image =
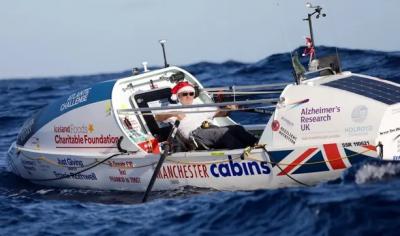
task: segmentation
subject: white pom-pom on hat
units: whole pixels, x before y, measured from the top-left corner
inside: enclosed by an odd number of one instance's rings
[[[176,101],[177,99],[177,94],[172,94],[171,96],[171,100]]]

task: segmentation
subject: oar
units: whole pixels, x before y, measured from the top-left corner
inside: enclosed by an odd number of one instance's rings
[[[208,92],[209,94],[216,95],[234,95],[238,96],[243,95],[256,95],[271,94],[275,94],[282,93],[283,90],[281,88],[280,90],[276,90],[262,91],[237,91],[233,92],[229,91],[216,91]]]
[[[148,186],[144,195],[143,196],[142,201],[143,203],[146,202],[149,194],[150,193],[155,181],[158,174],[164,161],[168,154],[170,150],[171,139],[172,140],[173,140],[176,134],[180,121],[178,120],[176,120],[170,133],[167,140],[167,144],[165,146],[163,153],[162,153],[155,169],[151,178]]]
[[[274,88],[283,88],[292,83],[277,83],[273,84],[267,84],[249,85],[236,86],[222,87],[214,87],[204,88],[201,90],[209,92],[214,91],[230,91],[241,90],[252,89],[256,89],[269,88],[267,89]]]
[[[262,108],[251,108],[253,109],[243,110],[246,112],[256,113],[265,114],[271,115],[275,112],[273,111]]]
[[[162,111],[172,110],[183,109],[193,108],[208,107],[221,107],[231,105],[241,105],[262,104],[276,104],[279,100],[279,98],[271,98],[267,99],[263,99],[251,100],[243,101],[231,102],[209,103],[202,104],[184,105],[175,106],[157,107],[132,108],[130,109],[119,109],[116,111],[121,112],[141,112]]]
[[[186,111],[182,111],[182,113],[188,114],[195,113],[216,112],[216,111],[237,112],[245,112],[262,113],[269,114],[273,112],[274,111],[266,111],[267,109],[276,108],[276,105],[269,105],[271,106],[255,107],[240,107],[236,109],[221,108],[217,110],[218,109],[200,110]],[[146,116],[153,116],[155,115],[151,112],[131,111],[122,111],[124,112],[119,112],[119,114],[126,114],[126,115],[130,114],[134,114]],[[162,112],[162,114],[175,114],[178,112],[176,111],[165,111],[167,112]]]

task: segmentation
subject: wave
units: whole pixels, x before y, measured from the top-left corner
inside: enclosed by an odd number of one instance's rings
[[[6,171],[5,160],[7,150],[26,118],[48,103],[59,97],[97,82],[128,76],[132,73],[128,70],[118,73],[19,80],[0,80],[0,172],[0,211],[8,213],[0,215],[2,234],[73,234],[77,231],[81,234],[133,234],[137,235],[160,234],[204,235],[217,233],[237,235],[252,234],[302,235],[379,234],[392,235],[397,234],[400,199],[400,163],[372,161],[360,163],[347,170],[339,179],[308,188],[290,188],[241,192],[217,192],[207,189],[185,188],[174,191],[152,193],[150,202],[146,204],[139,204],[142,194],[124,192],[50,188],[33,184]],[[182,66],[193,74],[206,86],[253,84],[293,81],[290,63],[290,53],[281,53],[269,56],[253,63],[244,63],[236,61],[228,61],[221,63],[201,62]],[[337,48],[344,70],[349,70],[383,78],[400,83],[400,52],[385,52]],[[234,113],[234,119],[245,120],[251,123],[265,123],[268,117],[264,115]],[[337,53],[335,47],[317,47],[318,56]],[[308,58],[300,58],[305,66]],[[301,52],[302,48],[295,49]]]

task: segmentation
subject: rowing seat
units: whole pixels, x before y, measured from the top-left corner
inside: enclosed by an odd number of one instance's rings
[[[165,88],[153,89],[154,90],[133,94],[130,101],[133,107],[132,100],[133,99],[139,108],[162,107],[167,106],[176,102],[171,100],[171,89],[168,87]],[[172,129],[172,125],[167,122],[156,122],[154,115],[143,115],[143,118],[146,124],[148,129],[157,140],[160,143],[166,141]],[[197,149],[207,149],[207,147],[201,143],[191,140],[189,140],[181,135],[180,132],[177,132],[176,136],[172,143],[172,152],[182,152],[189,151]],[[141,114],[137,114],[139,122],[141,120],[140,115]],[[150,103],[153,106],[149,106]]]
[[[153,90],[140,93],[135,93],[137,94],[132,95],[130,103],[132,103],[132,99],[135,101],[139,108],[150,108],[149,104],[159,104],[159,106],[169,106],[167,105],[174,102],[170,99],[171,95],[171,89],[168,87],[164,88],[154,89]],[[167,123],[160,124],[160,123],[156,121],[153,115],[143,115],[143,119],[145,120],[148,129],[157,140],[158,142],[162,142],[166,141],[170,132],[171,132],[172,126],[171,124]],[[140,119],[140,114],[137,114],[139,121]]]

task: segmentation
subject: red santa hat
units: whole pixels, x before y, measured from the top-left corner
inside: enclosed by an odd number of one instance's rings
[[[172,95],[171,98],[173,101],[177,100],[177,94],[184,92],[195,92],[194,86],[190,84],[191,83],[184,81],[186,82],[180,82],[175,85],[171,90]]]

